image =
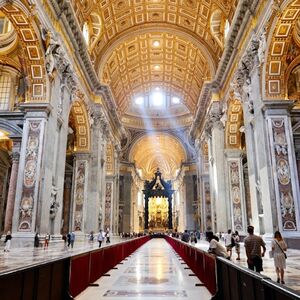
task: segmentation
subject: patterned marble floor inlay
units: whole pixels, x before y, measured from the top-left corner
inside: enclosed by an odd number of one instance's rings
[[[160,299],[189,299],[194,300],[198,299],[205,300],[211,299],[211,295],[207,289],[203,286],[196,287],[195,284],[200,283],[198,278],[189,276],[190,270],[186,270],[168,243],[163,239],[152,239],[140,248],[127,260],[122,262],[124,263],[118,266],[118,270],[110,270],[110,277],[103,277],[96,281],[100,286],[88,288],[75,299],[79,300],[100,299],[108,298],[129,299],[145,299],[149,300]]]
[[[142,291],[135,291],[113,290],[109,290],[102,296],[107,297],[187,297],[187,295],[186,291],[146,291],[148,290]]]

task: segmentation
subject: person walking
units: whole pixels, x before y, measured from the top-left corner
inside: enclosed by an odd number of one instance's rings
[[[106,243],[109,244],[110,242],[110,234],[109,229],[108,227],[105,235],[106,237]]]
[[[265,243],[261,237],[254,234],[254,227],[252,226],[248,226],[247,231],[249,235],[245,238],[244,242],[247,258],[247,260],[248,268],[255,271],[259,273],[264,270],[263,269],[263,264],[262,257],[264,257],[266,250],[266,248]],[[261,252],[261,247],[263,250],[263,252]]]
[[[189,242],[190,238],[190,233],[189,235],[188,230],[185,230],[183,234],[182,235],[181,240],[187,243]]]
[[[99,231],[97,239],[99,244],[99,248],[100,248],[103,241],[104,241],[104,236],[103,231],[101,228],[100,231]]]
[[[72,231],[70,234],[70,242],[71,248],[73,248],[75,240],[75,233]]]
[[[38,249],[39,245],[39,235],[38,231],[35,235],[34,240],[34,247],[37,247]]]
[[[276,271],[277,277],[277,283],[285,284],[284,277],[284,269],[286,269],[286,256],[285,251],[287,250],[287,246],[285,242],[282,237],[281,233],[277,230],[274,234],[274,238],[272,241],[271,245],[273,253],[274,263]]]
[[[225,234],[224,241],[225,241],[225,245],[227,252],[231,259],[232,253],[232,249],[233,245],[232,240],[233,242],[232,230],[230,229],[229,228],[227,234]]]
[[[94,233],[95,232],[91,231],[88,238],[89,239],[89,243],[92,244],[93,244],[94,240]]]
[[[67,246],[69,249],[71,242],[71,232],[68,232],[67,237]]]
[[[4,252],[9,252],[10,250],[12,236],[10,231],[8,231],[6,235],[4,243],[5,243]]]
[[[48,248],[50,238],[50,234],[48,232],[45,236],[44,251],[47,247]]]
[[[240,260],[240,239],[238,231],[234,231],[236,232],[233,235],[234,242],[235,244],[235,248],[237,255],[237,256],[236,260]]]

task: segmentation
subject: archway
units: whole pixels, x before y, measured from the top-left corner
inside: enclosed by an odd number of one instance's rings
[[[72,230],[72,218],[73,214],[72,207],[75,207],[75,209],[80,210],[79,206],[71,204],[77,199],[74,199],[75,176],[76,174],[76,153],[87,153],[90,149],[90,133],[87,110],[85,105],[83,101],[76,100],[73,104],[70,110],[68,125],[68,133],[66,149],[66,156],[65,175],[64,182],[63,205],[63,219],[62,234],[66,234],[70,230]]]

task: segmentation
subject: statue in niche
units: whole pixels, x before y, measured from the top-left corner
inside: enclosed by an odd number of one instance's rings
[[[67,146],[67,152],[72,152],[74,148],[75,140],[75,134],[73,129],[69,126],[68,129]]]
[[[259,40],[258,57],[260,65],[264,64],[265,60],[265,52],[267,47],[266,36],[266,30],[264,27],[264,30],[262,34],[260,35]]]
[[[56,196],[57,198],[57,193],[59,189],[56,186],[54,182],[54,177],[52,177],[52,183],[50,197],[50,218],[53,219],[55,218],[59,207],[59,203],[57,201]]]
[[[52,77],[53,79],[53,73],[55,66],[55,60],[54,56],[55,52],[60,46],[59,42],[58,42],[53,33],[49,30],[42,28],[41,33],[42,33],[42,37],[45,42],[46,50],[45,54],[46,60],[46,68],[47,72],[51,79]]]

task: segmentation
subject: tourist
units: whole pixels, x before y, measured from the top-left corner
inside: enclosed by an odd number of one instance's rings
[[[226,249],[228,254],[230,257],[231,259],[232,253],[232,249],[234,245],[232,242],[233,242],[232,232],[231,229],[228,229],[227,235],[226,233],[224,239]]]
[[[110,234],[109,229],[108,227],[105,235],[106,239],[106,243],[110,243]]]
[[[94,238],[94,233],[95,232],[91,231],[88,238],[90,244],[93,244]]]
[[[73,248],[75,240],[75,234],[72,230],[71,234],[70,239],[71,248]]]
[[[190,240],[192,244],[193,244],[197,243],[197,238],[194,232],[192,232],[191,235]]]
[[[209,243],[209,247],[208,252],[213,254],[217,256],[223,257],[229,259],[230,259],[230,257],[227,252],[225,247],[217,240],[218,238],[212,233],[214,232],[206,232],[206,239]]]
[[[50,238],[50,234],[48,232],[45,236],[44,249],[48,248]]]
[[[264,257],[266,249],[265,243],[261,237],[254,234],[254,227],[252,226],[248,226],[247,231],[249,235],[245,238],[244,242],[247,258],[248,268],[255,271],[259,273],[263,270],[263,266],[262,257]],[[263,252],[261,252],[261,247],[263,250]]]
[[[35,235],[34,240],[34,247],[39,247],[39,235],[38,231]]]
[[[277,283],[285,284],[284,277],[284,270],[286,267],[286,256],[285,251],[287,250],[287,246],[285,242],[282,237],[281,233],[277,230],[274,235],[274,239],[272,241],[271,245],[273,253],[274,263],[276,269],[277,279]]]
[[[237,256],[236,260],[240,260],[240,239],[238,231],[234,231],[236,232],[233,235],[234,242],[235,244],[235,248],[237,255]]]
[[[181,240],[188,243],[190,239],[190,236],[187,230],[186,229],[182,235]]]
[[[104,234],[102,229],[99,230],[101,231],[99,231],[97,239],[99,244],[99,248],[100,248],[102,243],[104,240]]]
[[[4,252],[9,252],[10,250],[12,236],[10,231],[8,231],[6,235],[4,243],[5,243]]]

